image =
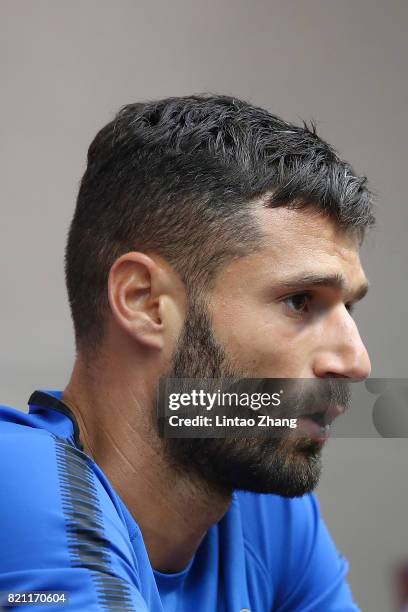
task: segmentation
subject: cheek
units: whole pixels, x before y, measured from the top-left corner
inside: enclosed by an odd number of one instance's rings
[[[240,304],[228,304],[228,310],[220,308],[214,318],[214,330],[217,339],[226,350],[231,359],[254,377],[296,377],[309,376],[311,358],[316,340],[315,335],[315,330],[303,327],[271,307],[255,309],[241,302]]]

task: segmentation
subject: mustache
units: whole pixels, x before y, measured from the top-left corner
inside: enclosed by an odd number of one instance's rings
[[[251,394],[264,394],[272,395],[279,392],[281,400],[279,406],[258,409],[257,414],[267,414],[282,418],[298,418],[302,416],[317,415],[323,415],[338,407],[343,412],[349,408],[351,396],[350,382],[346,379],[332,378],[320,379],[243,379],[228,385],[228,391],[237,393],[244,392]]]
[[[323,415],[334,408],[339,407],[344,411],[349,408],[350,400],[351,396],[350,383],[336,379],[324,379],[322,380],[307,382],[303,381],[294,385],[292,392],[288,394],[287,401],[283,400],[284,411],[290,411],[294,417],[310,415]]]

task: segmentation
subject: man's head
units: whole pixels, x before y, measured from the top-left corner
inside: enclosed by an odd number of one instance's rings
[[[315,128],[298,127],[245,102],[225,96],[195,96],[128,105],[96,137],[90,147],[66,250],[66,278],[78,352],[91,364],[102,351],[130,361],[135,369],[144,370],[155,386],[162,375],[181,377],[331,377],[366,378],[370,369],[369,359],[349,310],[364,292],[366,282],[357,253],[366,228],[373,223],[371,196],[364,182],[316,133]],[[320,445],[306,439],[233,440],[163,440],[163,450],[178,469],[200,475],[209,485],[294,495],[302,494],[316,485],[320,468]]]

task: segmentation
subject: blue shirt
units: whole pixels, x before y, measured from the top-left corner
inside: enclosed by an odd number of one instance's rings
[[[83,450],[75,416],[61,400],[62,392],[39,390],[30,395],[28,413],[0,405],[0,593],[17,593],[66,591],[69,600],[65,607],[31,605],[20,609],[33,611],[66,610],[81,612],[113,611],[162,612],[277,612],[349,612],[359,610],[354,603],[345,578],[348,570],[348,563],[337,551],[321,517],[315,494],[292,498],[235,491],[229,509],[220,521],[209,529],[187,567],[179,573],[164,574],[151,567],[139,527],[101,469]]]

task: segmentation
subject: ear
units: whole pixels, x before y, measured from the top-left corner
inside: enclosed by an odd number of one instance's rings
[[[169,300],[168,290],[170,283],[167,270],[160,266],[152,257],[140,252],[128,252],[116,260],[110,270],[108,281],[108,297],[113,317],[119,326],[137,341],[147,347],[155,349],[163,349],[166,337],[164,320]],[[171,325],[171,321],[166,321],[167,325]]]

